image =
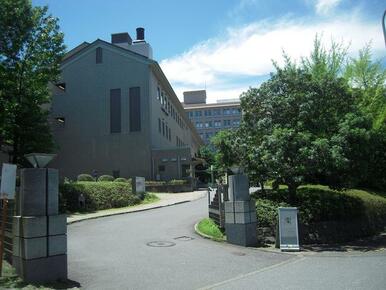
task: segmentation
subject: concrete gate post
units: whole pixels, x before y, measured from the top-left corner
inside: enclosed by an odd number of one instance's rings
[[[58,170],[46,168],[29,168],[21,170],[21,182],[20,193],[18,203],[20,211],[18,216],[13,216],[13,264],[18,275],[26,282],[48,282],[60,279],[67,280],[67,232],[66,215],[59,215],[58,193]]]
[[[234,244],[245,246],[255,246],[257,243],[257,222],[255,200],[250,198],[249,191],[249,181],[247,176],[242,174],[236,174],[228,177],[229,190],[228,188],[229,201],[225,201],[225,230],[228,242]]]

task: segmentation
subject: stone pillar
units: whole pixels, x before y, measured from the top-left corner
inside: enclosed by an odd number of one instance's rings
[[[19,202],[20,216],[13,216],[13,264],[18,275],[26,282],[48,282],[60,279],[67,280],[67,232],[66,215],[59,215],[58,194],[58,171],[55,169],[39,168],[21,169],[21,182]]]
[[[238,174],[229,176],[228,180],[229,188],[228,192],[230,200],[225,202],[225,230],[228,242],[234,244],[245,246],[255,246],[257,243],[257,224],[255,200],[251,199],[249,193],[249,182],[246,175]]]

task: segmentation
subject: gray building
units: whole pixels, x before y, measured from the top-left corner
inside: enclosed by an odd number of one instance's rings
[[[216,103],[208,104],[206,102],[206,90],[199,90],[197,91],[190,91],[184,92],[184,101],[183,105],[187,114],[189,119],[196,128],[200,136],[205,143],[209,142],[211,137],[221,130],[235,128],[239,127],[241,120],[241,114],[240,101],[239,99],[231,100],[220,100]]]
[[[143,176],[149,179],[179,179],[194,174],[195,156],[202,142],[196,130],[187,117],[180,102],[158,63],[152,59],[152,48],[144,39],[144,30],[137,27],[137,40],[133,41],[128,33],[112,34],[111,43],[98,39],[91,43],[83,43],[66,54],[61,66],[61,77],[59,82],[52,85],[51,123],[54,137],[59,147],[57,158],[52,162],[52,166],[59,168],[62,176],[74,178],[79,174],[97,171],[98,175],[109,174],[118,177]]]

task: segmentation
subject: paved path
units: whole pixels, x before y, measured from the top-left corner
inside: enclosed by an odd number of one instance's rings
[[[153,203],[134,206],[122,208],[117,208],[102,210],[96,212],[84,214],[74,214],[67,217],[67,223],[69,224],[85,220],[108,216],[117,215],[134,212],[143,211],[151,209],[174,205],[195,200],[202,198],[206,195],[206,190],[199,191],[179,193],[154,193],[159,199],[159,201]]]
[[[207,215],[206,197],[192,202],[152,210],[85,221],[68,226],[69,278],[80,283],[83,289],[249,289],[385,289],[386,281],[386,252],[380,252],[345,254],[334,253],[310,254],[284,254],[234,246],[223,243],[217,243],[197,236],[193,229],[194,223]]]

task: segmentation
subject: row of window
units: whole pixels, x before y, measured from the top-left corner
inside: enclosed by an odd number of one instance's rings
[[[160,117],[158,120],[158,125],[159,133],[163,135],[167,140],[171,141],[172,137],[171,136],[171,129],[168,125],[164,120],[161,121]],[[176,137],[176,146],[180,147],[185,146],[185,145],[177,135]]]
[[[223,120],[223,122],[222,123],[221,120],[202,122],[195,122],[195,124],[196,128],[200,129],[205,128],[221,128],[223,123],[223,127],[229,127],[234,126],[232,127],[237,127],[240,125],[240,121],[239,119],[235,119],[233,120]]]
[[[169,100],[169,99],[166,93],[158,86],[157,89],[157,101],[158,99],[161,104],[162,111],[163,110],[167,115],[171,115],[171,116],[177,123],[181,128],[182,129],[187,129],[187,128],[182,118]]]
[[[224,109],[213,109],[203,110],[205,111],[199,110],[189,111],[188,114],[189,118],[202,117],[203,115],[207,117],[215,116],[228,115],[240,115],[241,113],[241,109],[239,108],[226,108]]]

